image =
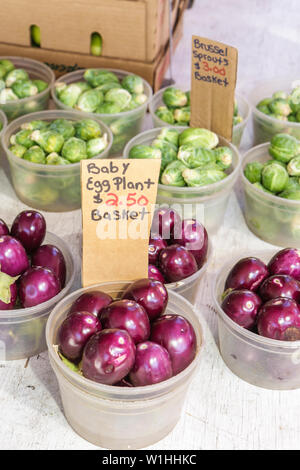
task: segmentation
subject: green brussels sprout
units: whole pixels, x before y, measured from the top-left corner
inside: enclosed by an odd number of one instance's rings
[[[233,121],[233,126],[235,126],[241,123],[242,121],[243,123],[243,117],[241,116],[234,116]]]
[[[268,105],[272,102],[272,98],[266,98],[260,101],[259,102],[257,105],[257,107],[262,106],[270,106]]]
[[[84,78],[87,82],[90,85],[95,88],[107,82],[115,82],[119,83],[119,80],[117,76],[112,72],[106,71],[108,70],[94,69],[87,69],[84,73]]]
[[[173,117],[173,112],[169,110],[166,106],[162,106],[158,108],[157,108],[155,112],[155,115],[160,119],[165,122],[170,124],[174,124],[175,122],[174,115]]]
[[[40,79],[34,79],[33,78],[32,82],[37,88],[39,94],[48,88],[48,83]]]
[[[169,108],[185,107],[187,104],[188,99],[186,93],[180,90],[173,87],[169,87],[164,92],[162,97],[164,104]]]
[[[233,159],[233,154],[232,150],[229,147],[223,146],[214,149],[214,153],[216,157],[216,161],[217,163],[221,168],[222,169],[226,170],[227,169],[231,166]]]
[[[248,163],[245,167],[244,172],[245,177],[253,184],[256,183],[261,183],[262,173],[264,166],[262,163],[256,161]]]
[[[174,117],[175,121],[185,124],[189,124],[191,116],[191,112],[190,107],[185,107],[181,108],[178,108],[174,110]]]
[[[25,146],[18,144],[17,144],[10,146],[9,149],[13,154],[20,158],[22,158],[27,149],[26,148]]]
[[[23,156],[23,159],[29,161],[33,163],[43,164],[46,163],[45,154],[41,147],[37,146],[39,145],[35,145],[26,150],[26,151]]]
[[[146,103],[148,99],[147,95],[143,93],[139,94],[134,94],[132,95],[132,99],[133,103],[137,106],[140,106]]]
[[[0,79],[2,80],[5,76],[7,73],[6,68],[2,65],[0,63]],[[4,88],[5,86],[5,81],[4,83]]]
[[[268,190],[269,189],[266,189],[260,182],[256,182],[252,184],[254,185],[253,186],[267,193],[272,194],[273,194],[273,192]]]
[[[181,133],[179,138],[179,142],[180,146],[187,144],[190,144],[196,147],[201,147],[209,149],[213,149],[218,145],[219,141],[218,135],[209,130],[200,128],[188,128]]]
[[[40,120],[35,120],[33,121],[32,121],[24,123],[20,126],[22,128],[20,129],[32,130],[30,131],[45,129],[48,127],[48,123],[46,121]]]
[[[177,158],[184,163],[187,167],[192,169],[202,167],[208,164],[216,162],[216,156],[213,150],[208,149],[200,147],[195,147],[190,144],[185,144],[180,147],[178,153]]]
[[[129,158],[138,159],[161,159],[162,157],[161,151],[160,149],[145,145],[140,144],[142,145],[136,145],[130,149],[129,156]]]
[[[271,112],[277,115],[287,116],[291,113],[291,109],[289,104],[287,100],[286,99],[278,98],[273,100],[272,100],[269,105]]]
[[[71,164],[68,160],[62,157],[56,152],[51,152],[53,153],[48,154],[46,158],[46,164],[51,165],[64,165]]]
[[[126,107],[122,109],[123,112],[130,111],[139,107],[140,106],[135,100],[133,96],[131,96],[131,99],[129,103]],[[135,95],[138,96],[144,96],[142,95]]]
[[[289,103],[292,110],[292,112],[296,113],[299,112],[300,108],[300,87],[297,87],[292,90],[292,91],[289,98]]]
[[[294,137],[288,134],[280,133],[273,136],[271,140],[271,144],[269,148],[269,152],[271,156],[275,159],[284,163],[288,163],[294,156],[296,156],[299,151],[299,144],[298,140]]]
[[[117,114],[121,112],[122,110],[118,103],[114,103],[104,102],[99,106],[97,107],[96,112],[98,114]]]
[[[34,145],[34,142],[31,136],[32,132],[31,130],[22,129],[15,134],[10,137],[10,143],[13,145],[18,144],[23,146],[27,149]]]
[[[124,77],[121,83],[124,89],[125,89],[132,94],[142,94],[144,91],[144,86],[142,78],[136,75],[129,75],[125,77]]]
[[[28,74],[25,70],[20,68],[21,69],[15,69],[10,72],[7,74],[5,82],[6,82],[6,87],[12,87],[13,84],[17,81],[24,81],[29,80],[29,78]]]
[[[298,155],[290,160],[287,166],[287,170],[289,175],[292,176],[300,176],[300,155]]]
[[[177,147],[170,143],[169,142],[158,139],[157,139],[152,143],[152,147],[160,150],[161,152],[161,170],[165,170],[163,169],[170,163],[175,160],[177,160]]]
[[[108,141],[107,134],[104,134],[102,137],[91,139],[87,142],[87,154],[88,158],[91,158],[96,156],[102,153],[106,148],[108,144]]]
[[[290,176],[289,179],[288,183],[285,189],[285,190],[300,189],[300,183],[299,178],[294,176]]]
[[[0,104],[5,104],[8,102],[15,101],[19,99],[12,89],[8,88],[5,88],[0,91]]]
[[[15,67],[13,63],[8,59],[1,59],[0,62],[1,67],[4,67],[6,71],[6,74],[10,72],[15,69]]]
[[[72,108],[73,107],[74,107],[78,100],[82,92],[82,90],[81,86],[77,83],[74,83],[67,86],[63,89],[60,91],[58,96],[61,102],[67,106]]]
[[[31,80],[21,80],[13,83],[12,88],[13,92],[16,94],[19,99],[26,98],[32,96],[34,96],[38,94],[38,88],[33,83]]]
[[[39,145],[46,153],[50,153],[55,152],[59,153],[62,148],[64,144],[64,139],[61,134],[57,132],[52,130],[43,129],[41,130],[37,130],[33,131],[31,135],[31,139]]]
[[[177,148],[178,148],[179,142],[179,135],[178,130],[165,127],[164,126],[160,132],[157,137],[157,140],[163,140],[168,142],[172,144]]]
[[[75,135],[75,128],[72,122],[66,119],[60,118],[51,122],[49,126],[49,130],[54,131],[62,135],[65,140]]]
[[[300,188],[298,189],[286,189],[282,192],[278,194],[279,197],[292,200],[300,200]]]
[[[288,117],[288,121],[291,122],[298,122],[297,117],[292,114],[291,113]]]
[[[112,81],[108,81],[96,87],[95,89],[101,91],[104,95],[110,90],[114,88],[122,88],[121,84],[118,82]]]
[[[224,179],[227,175],[220,169],[208,169],[196,168],[194,169],[187,169],[182,172],[182,175],[186,183],[190,187],[200,187],[212,184],[220,181]]]
[[[267,166],[274,163],[280,164],[282,167],[286,169],[286,164],[278,160],[274,159],[271,159],[264,163],[264,166]]]
[[[103,93],[99,90],[93,89],[86,91],[80,95],[75,106],[76,109],[80,111],[92,113],[96,111],[96,109],[100,106],[104,99]]]
[[[64,158],[68,159],[71,163],[75,163],[78,162],[83,159],[87,159],[87,155],[86,142],[83,140],[76,137],[71,137],[64,143],[61,154]]]
[[[282,192],[287,185],[289,180],[289,176],[285,168],[281,165],[276,162],[272,163],[263,167],[262,174],[262,183],[265,188],[275,193]]]
[[[129,131],[135,123],[135,119],[131,120],[127,117],[125,118],[120,118],[115,120],[110,124],[110,128],[113,134],[116,135],[123,135]],[[127,140],[128,142],[128,137]],[[115,144],[115,139],[114,142]]]
[[[131,94],[126,90],[122,88],[114,88],[110,90],[105,94],[105,101],[109,103],[114,103],[118,105],[121,109],[122,110],[127,107],[131,100]]]
[[[77,138],[87,141],[91,139],[94,139],[100,137],[102,133],[101,128],[98,122],[94,120],[90,119],[83,119],[81,120],[76,122],[74,126],[75,128],[75,134]]]
[[[281,99],[286,100],[288,98],[288,94],[286,92],[282,91],[276,91],[278,92],[274,92],[272,96],[272,100],[277,99]]]
[[[91,34],[91,44],[90,51],[91,49],[91,54],[95,56],[101,56],[102,52],[102,38],[99,33],[95,32]]]
[[[269,105],[257,105],[256,108],[263,113],[269,115],[271,114],[271,112],[268,106]]]
[[[68,85],[64,82],[55,82],[54,86],[55,88],[55,92],[56,96],[60,99],[60,97],[63,91],[66,90],[66,89]]]
[[[164,170],[161,177],[161,183],[165,185],[175,186],[179,187],[183,187],[186,186],[185,180],[184,179],[182,175],[182,172],[187,168],[181,161],[177,160],[168,164]]]

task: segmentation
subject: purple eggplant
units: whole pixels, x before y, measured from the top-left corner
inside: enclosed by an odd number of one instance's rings
[[[244,328],[248,329],[252,329],[255,325],[259,309],[262,303],[260,298],[257,294],[252,291],[248,290],[234,290],[229,293],[224,299],[222,303],[221,307],[226,314],[236,323]]]
[[[138,303],[144,308],[148,315],[150,322],[158,317],[163,314],[167,306],[168,300],[168,293],[165,287],[161,282],[150,279],[143,279],[136,281],[129,286],[122,295],[122,299],[134,300]]]
[[[60,249],[52,245],[48,244],[40,246],[37,250],[33,255],[31,261],[32,266],[40,266],[49,269],[54,272],[54,273],[59,280],[62,288],[64,287],[66,278],[66,265],[64,257]]]
[[[11,310],[15,308],[18,294],[18,291],[16,282],[12,282],[9,286],[5,286],[5,290],[3,292],[3,287],[0,281],[0,310]],[[10,279],[13,281],[13,278]],[[1,280],[1,275],[0,278]]]
[[[180,234],[181,230],[181,223],[182,223],[180,215],[174,210],[170,208],[160,208],[155,211],[153,217],[151,232],[153,234],[158,234],[165,240],[170,243],[174,237],[176,237]]]
[[[0,237],[4,235],[9,235],[9,229],[6,223],[1,219],[0,220]]]
[[[149,264],[148,269],[148,278],[154,280],[156,280],[164,284],[165,282],[165,281],[164,277],[160,271],[156,266]]]
[[[145,310],[141,305],[134,301],[125,299],[123,300],[116,301],[101,310],[100,319],[104,329],[120,329],[125,330],[129,333],[135,344],[145,341],[150,337],[150,324],[148,316]]]
[[[197,272],[198,268],[195,258],[192,253],[185,248],[179,245],[171,245],[164,249],[160,252],[159,267],[161,271],[167,282],[176,282],[184,279],[188,277]]]
[[[27,210],[20,213],[15,219],[12,225],[11,230],[11,235],[15,238],[19,240],[27,252],[30,253],[34,252],[42,243],[45,237],[46,231],[46,223],[44,218],[42,214],[36,211],[31,210]]]
[[[0,236],[0,266],[1,271],[7,274],[12,277],[18,276],[26,270],[29,266],[29,262],[25,250],[20,242],[14,238],[8,235]]]
[[[149,264],[156,265],[158,262],[159,258],[159,254],[161,250],[167,247],[167,243],[166,242],[160,235],[154,234],[153,234],[149,240],[148,253]]]
[[[300,251],[294,248],[285,248],[274,255],[268,264],[268,268],[271,275],[279,274],[283,274],[288,275],[294,278],[300,282]]]
[[[193,328],[189,321],[181,316],[177,315],[165,315],[155,321],[152,326],[150,340],[163,346],[169,353],[172,365],[173,375],[176,375],[187,367],[192,362],[195,357],[197,348],[197,342],[195,333]]]
[[[233,290],[245,289],[253,291],[256,291],[264,280],[269,276],[268,268],[260,259],[253,257],[247,257],[249,258],[244,258],[237,262],[231,270],[228,275],[225,284],[225,291],[228,289],[235,289]]]
[[[69,314],[76,312],[82,312],[80,311],[88,312],[96,316],[98,316],[102,309],[109,305],[113,300],[111,296],[103,292],[99,291],[90,291],[79,296],[76,300],[72,305],[70,309]]]
[[[49,300],[58,294],[61,289],[59,280],[51,270],[40,267],[31,267],[20,277],[19,294],[21,303],[24,308],[33,307]]]
[[[135,360],[135,346],[131,337],[126,331],[117,329],[105,329],[92,336],[87,342],[83,352],[82,367],[83,376],[96,382],[108,385],[113,385],[117,383],[127,376],[133,365]]]
[[[85,312],[76,312],[66,317],[59,329],[58,334],[59,349],[64,356],[69,360],[75,362],[79,362],[81,359],[84,347],[87,342],[92,335],[101,330],[101,324],[99,319],[92,314]]]
[[[266,301],[280,297],[290,298],[298,302],[300,301],[300,282],[288,275],[279,274],[271,276],[264,281],[261,285],[259,289],[259,295],[265,303]]]
[[[174,239],[174,243],[180,245],[184,247],[194,256],[197,263],[199,269],[202,267],[206,259],[208,248],[208,236],[205,227],[194,219],[185,219],[182,223],[181,233],[179,238]]]
[[[156,343],[149,341],[145,341],[145,342],[138,344],[136,348],[135,362],[129,375],[131,383],[135,386],[145,386],[155,384],[166,380],[172,377],[172,366],[170,357],[168,351],[162,346]]]
[[[298,305],[294,300],[286,298],[278,298],[270,300],[263,305],[259,312],[257,321],[258,333],[262,336],[278,340],[291,341],[300,340],[300,311]]]

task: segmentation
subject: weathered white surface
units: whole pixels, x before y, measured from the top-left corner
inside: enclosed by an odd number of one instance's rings
[[[191,387],[181,421],[170,435],[151,448],[169,450],[202,449],[299,449],[300,435],[300,391],[284,392],[267,391],[251,386],[235,377],[224,365],[212,336],[208,334],[200,370]],[[239,78],[242,82],[259,78],[269,78],[276,74],[291,75],[294,79],[299,69],[299,62],[296,53],[299,9],[298,0],[290,0],[288,7],[283,9],[281,0],[244,2],[233,0],[222,2],[215,0],[196,0],[194,9],[186,14],[185,41],[178,47],[174,67],[176,80],[181,83],[189,83],[190,59],[190,37],[192,33],[215,38],[238,47],[240,52]],[[46,352],[37,357],[32,358],[26,366],[26,360],[0,364],[0,394],[1,404],[0,449],[91,449],[95,448],[74,433],[64,418],[57,383],[49,364]],[[232,195],[223,225],[217,236],[213,237],[214,256],[206,277],[199,288],[197,304],[200,312],[207,320],[212,332],[216,334],[216,318],[212,306],[210,286],[213,273],[239,249],[253,253],[268,246],[250,233],[245,224],[236,196]],[[46,214],[49,230],[64,238],[70,245],[78,262],[80,261],[80,211],[62,214]],[[0,216],[9,221],[21,210],[25,208],[16,198],[4,171],[0,169],[1,208]],[[76,286],[80,286],[78,275]]]

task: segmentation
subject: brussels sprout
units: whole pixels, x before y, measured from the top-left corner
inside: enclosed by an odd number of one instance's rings
[[[6,68],[2,65],[0,63],[0,79],[2,80],[5,76],[7,73]],[[4,83],[4,88],[5,86],[5,81]]]
[[[13,83],[12,88],[13,92],[17,95],[18,98],[23,99],[21,98],[26,98],[31,96],[35,96],[38,92],[38,90],[31,80],[21,80]]]
[[[288,121],[291,122],[298,122],[297,117],[296,117],[292,114],[291,113],[288,117]]]
[[[290,176],[289,179],[288,183],[285,189],[285,190],[300,189],[300,182],[298,177]]]
[[[271,112],[268,106],[269,105],[257,105],[256,108],[263,113],[269,115],[271,114]]]
[[[71,121],[61,118],[60,118],[51,122],[48,129],[56,132],[62,135],[65,140],[75,135],[75,128]]]
[[[87,154],[88,158],[91,158],[96,156],[103,152],[106,148],[108,144],[107,134],[104,134],[103,137],[91,139],[87,142]]]
[[[46,164],[51,165],[64,165],[71,164],[68,160],[62,157],[56,152],[51,152],[53,153],[48,154],[46,158]]]
[[[125,137],[125,142],[129,140],[128,139],[126,135],[123,134],[127,133],[132,127],[134,123],[135,125],[135,118],[134,120],[130,120],[130,119],[126,117],[127,118],[120,118],[115,120],[110,124],[110,128],[113,134]],[[115,140],[114,138],[114,142],[115,144]]]
[[[10,72],[15,69],[15,67],[13,63],[8,59],[2,59],[1,61],[0,59],[0,63],[1,67],[4,67],[6,71],[6,74]]]
[[[300,176],[300,155],[297,156],[291,159],[287,166],[287,170],[290,176]]]
[[[225,170],[229,168],[231,166],[233,159],[233,154],[232,150],[229,147],[223,146],[214,149],[214,153],[216,157],[216,161],[220,168]]]
[[[32,83],[37,87],[38,93],[40,93],[48,88],[48,83],[40,79],[34,79],[33,78]]]
[[[32,132],[31,130],[22,129],[15,134],[10,137],[10,143],[13,145],[18,144],[23,146],[27,149],[34,145],[34,142],[31,136]]]
[[[99,114],[117,114],[121,112],[122,110],[118,103],[114,103],[104,102],[96,109],[96,113]]]
[[[140,106],[147,102],[148,98],[146,94],[142,93],[140,94],[134,94],[132,95],[132,99],[133,103],[137,106]]]
[[[299,150],[299,143],[296,138],[292,136],[287,134],[282,133],[274,136],[271,140],[271,144],[269,148],[269,152],[271,156],[275,159],[280,161],[284,163],[288,163],[294,156],[296,156]]]
[[[97,87],[95,89],[100,91],[104,94],[105,94],[110,90],[114,88],[122,88],[121,84],[117,82],[113,81],[112,82],[108,81]]]
[[[213,150],[207,149],[200,147],[195,147],[190,144],[185,144],[187,145],[182,145],[179,149],[178,153],[177,158],[184,163],[187,167],[192,169],[202,167],[208,164],[216,162],[216,156]]]
[[[289,180],[289,176],[285,168],[281,165],[276,162],[270,164],[265,166],[262,171],[262,183],[264,187],[270,191],[277,193],[283,191],[287,185]]]
[[[10,87],[17,81],[24,81],[29,80],[29,78],[28,74],[25,70],[20,68],[21,69],[15,69],[10,72],[7,74],[5,82],[6,82],[6,87]]]
[[[84,79],[93,87],[97,87],[107,82],[115,82],[119,83],[119,80],[117,76],[112,72],[106,71],[107,70],[95,69],[87,69],[84,73]]]
[[[300,200],[300,187],[297,191],[297,189],[287,189],[280,193],[278,196],[282,198],[293,200]]]
[[[125,89],[132,94],[142,94],[144,91],[144,86],[142,78],[136,75],[129,75],[125,77],[124,77],[121,83],[124,88]]]
[[[172,111],[170,111],[166,106],[162,106],[156,109],[155,114],[161,120],[170,124],[174,124],[175,122],[175,120]]]
[[[291,113],[291,109],[289,104],[287,100],[286,99],[279,98],[272,100],[269,104],[270,111],[277,115],[287,116]]]
[[[162,170],[170,163],[175,160],[177,160],[177,147],[171,143],[158,139],[157,139],[152,143],[152,147],[160,150],[161,152],[161,159],[162,161],[161,166],[161,170]]]
[[[160,149],[140,144],[142,145],[137,145],[131,148],[129,154],[129,158],[140,159],[160,159],[162,158],[162,154]]]
[[[60,96],[65,89],[66,91],[66,89],[68,85],[64,82],[55,82],[54,86],[55,88],[55,93],[58,98],[60,98]]]
[[[13,154],[20,158],[22,158],[27,149],[26,148],[25,146],[18,144],[17,144],[10,146],[9,149]]]
[[[31,135],[31,139],[39,145],[46,153],[59,152],[62,148],[64,144],[64,139],[61,134],[57,132],[52,130],[43,129],[41,130],[37,130],[33,131]]]
[[[19,100],[16,94],[14,93],[12,89],[8,88],[5,88],[0,91],[0,104],[5,104],[8,102]]]
[[[61,152],[63,157],[67,159],[72,163],[75,163],[87,158],[87,155],[86,142],[76,137],[71,137],[71,138],[67,140],[64,144]]]
[[[264,167],[274,163],[276,163],[280,165],[284,168],[286,169],[286,164],[278,160],[274,159],[272,159],[268,160],[268,161],[264,163]]]
[[[185,93],[180,90],[173,87],[169,87],[164,91],[163,96],[162,98],[165,105],[169,108],[169,107],[174,108],[186,106],[187,104],[188,99]]]
[[[272,191],[270,191],[263,186],[260,182],[256,182],[252,185],[255,187],[267,193],[272,194],[273,194]]]
[[[182,123],[189,124],[191,116],[191,114],[190,107],[185,107],[181,108],[175,109],[174,114],[174,119],[178,122]]]
[[[179,138],[179,142],[180,146],[187,144],[190,144],[196,147],[203,147],[209,149],[213,149],[218,145],[219,141],[218,135],[209,130],[200,128],[188,128],[182,132]]]
[[[297,87],[293,89],[289,98],[289,103],[292,110],[295,113],[299,112],[300,108],[300,87]]]
[[[164,127],[160,132],[157,137],[157,140],[163,140],[168,142],[172,144],[178,148],[179,142],[179,134],[177,130]]]
[[[222,180],[228,176],[220,169],[208,169],[197,168],[193,169],[187,169],[182,172],[182,175],[187,185],[191,187],[200,187],[212,184]]]
[[[102,39],[100,35],[101,34],[94,32],[96,33],[92,33],[91,38],[91,46],[90,51],[91,49],[91,54],[95,56],[101,56],[102,52]]]
[[[45,154],[43,150],[37,145],[35,145],[26,150],[26,151],[23,156],[23,159],[31,162],[36,163],[42,164],[46,163]]]
[[[273,93],[272,97],[273,101],[275,99],[281,99],[286,100],[288,98],[288,94],[286,92],[282,91],[278,91]]]
[[[257,107],[260,106],[267,106],[271,103],[272,99],[273,98],[266,98],[260,101],[259,102],[257,105]]]
[[[104,100],[109,103],[114,103],[120,106],[121,110],[127,107],[131,100],[131,95],[127,90],[120,88],[113,88],[106,93]]]
[[[184,179],[182,175],[182,172],[187,168],[181,161],[177,160],[168,164],[164,170],[161,177],[161,183],[165,185],[175,186],[180,187],[186,186],[185,180]]]
[[[48,123],[46,121],[40,120],[35,120],[33,121],[24,123],[20,126],[22,130],[23,129],[30,130],[32,131],[35,130],[39,130],[44,129],[48,127]]]
[[[244,174],[247,179],[252,183],[261,183],[262,171],[264,167],[265,166],[261,163],[256,161],[257,162],[251,162],[247,164],[244,170]]]
[[[104,99],[103,93],[99,90],[93,89],[86,91],[80,95],[75,106],[75,108],[79,110],[80,111],[92,113],[96,111],[96,109],[100,106]]]
[[[59,92],[59,98],[62,103],[69,107],[74,107],[82,92],[82,90],[81,86],[77,83],[74,83],[69,85],[60,91]]]
[[[90,119],[84,119],[75,123],[75,133],[76,137],[86,141],[88,140],[97,138],[101,136],[101,128],[98,122],[94,120]]]

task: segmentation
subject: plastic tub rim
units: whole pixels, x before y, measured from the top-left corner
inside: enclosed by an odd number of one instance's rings
[[[3,135],[3,134],[6,129],[8,122],[7,117],[3,110],[1,108],[0,111],[0,121],[2,122],[3,126],[0,132],[0,136]]]

